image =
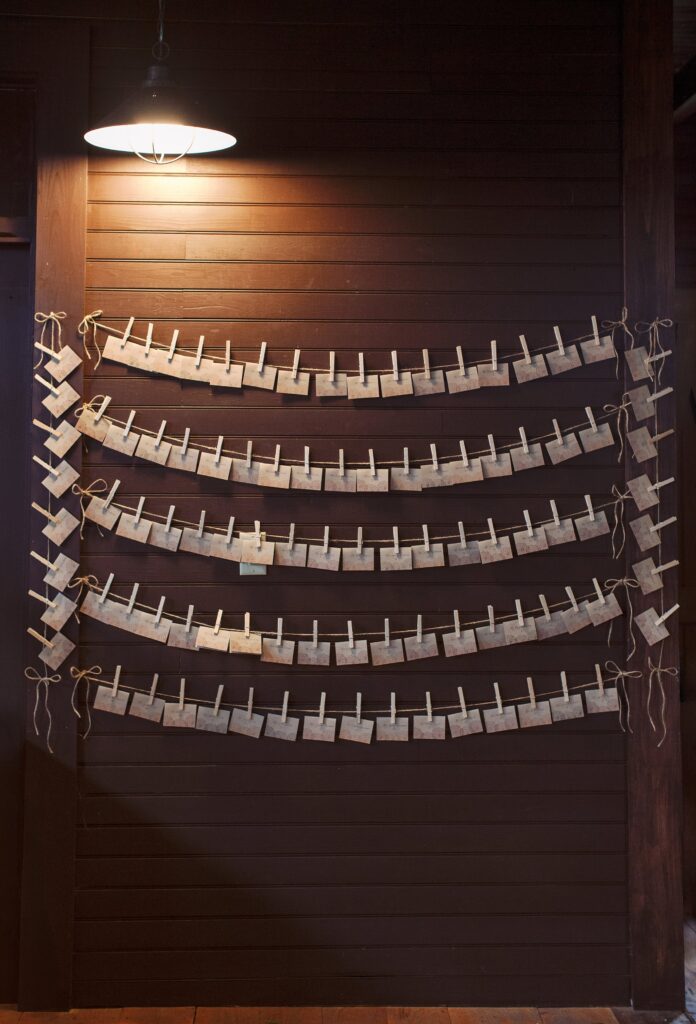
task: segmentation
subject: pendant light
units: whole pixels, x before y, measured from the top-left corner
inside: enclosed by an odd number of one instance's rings
[[[164,12],[165,0],[159,0],[158,37],[151,51],[156,63],[150,66],[141,87],[110,115],[85,134],[84,139],[92,145],[105,149],[131,153],[150,163],[161,164],[171,163],[187,155],[218,151],[235,145],[237,139],[227,132],[207,125],[197,105],[184,95],[171,78],[166,63],[170,49],[164,38]]]

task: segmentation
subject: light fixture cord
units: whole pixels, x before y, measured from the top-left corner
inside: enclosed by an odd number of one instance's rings
[[[164,27],[165,5],[165,0],[159,0],[158,5],[158,31],[157,40],[152,49],[153,57],[158,61],[166,60],[169,55],[170,49],[164,38]]]

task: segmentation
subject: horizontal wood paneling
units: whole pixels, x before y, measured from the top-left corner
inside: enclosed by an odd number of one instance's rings
[[[265,339],[271,363],[289,364],[297,347],[306,365],[324,365],[332,348],[341,367],[353,369],[362,350],[369,368],[385,368],[395,347],[404,365],[419,365],[427,345],[432,362],[454,362],[454,345],[464,344],[468,359],[485,359],[490,337],[512,354],[523,331],[533,347],[552,343],[554,323],[570,338],[588,332],[590,314],[614,318],[621,303],[619,3],[495,3],[477,10],[445,2],[412,9],[354,1],[334,13],[306,3],[241,10],[204,3],[200,22],[173,20],[169,34],[182,82],[195,81],[241,139],[233,152],[157,168],[108,154],[90,159],[87,306],[119,330],[131,315],[154,324],[157,341],[181,329],[181,345],[218,351],[230,337],[235,357],[254,359]],[[375,744],[366,749],[185,733],[95,713],[90,737],[81,749],[75,970],[77,1003],[442,1003],[618,1004],[628,1002],[625,876],[625,739],[615,719],[603,716],[460,743]],[[288,398],[248,389],[231,394],[91,362],[87,391],[112,395],[110,414],[123,420],[136,407],[138,425],[178,433],[187,425],[202,444],[224,433],[228,444],[298,458],[308,443],[314,459],[364,460],[371,446],[379,458],[428,458],[430,441],[442,451],[483,448],[489,432],[502,444],[549,431],[553,415],[569,427],[619,397],[613,362],[495,394],[489,392],[364,404]],[[419,611],[435,623],[459,611],[479,617],[489,602],[509,614],[516,596],[528,607],[616,574],[608,538],[498,565],[366,577],[272,568],[267,577],[240,578],[236,566],[149,549],[87,526],[81,571],[116,575],[115,594],[139,581],[145,602],[166,594],[168,610],[252,612],[255,623],[304,630],[316,616],[325,630],[379,629],[385,612],[395,628],[411,628]],[[481,528],[492,513],[499,528],[547,515],[551,496],[564,514],[581,511],[586,492],[600,505],[620,478],[616,449],[502,480],[412,495],[277,493],[176,474],[87,443],[85,478],[120,479],[119,502],[147,495],[146,509],[196,520],[204,507],[212,523],[262,521],[266,530],[316,536],[328,522],[343,539],[363,525],[366,540],[385,539],[396,522],[416,536],[426,521],[432,533]],[[123,666],[125,680],[145,688],[155,670],[168,694],[184,674],[192,697],[210,697],[222,680],[227,701],[244,699],[253,684],[258,705],[273,705],[290,688],[293,707],[314,707],[324,689],[334,710],[349,706],[359,688],[368,707],[386,707],[391,690],[418,707],[427,688],[440,703],[452,703],[461,684],[471,700],[489,700],[494,677],[508,696],[524,697],[529,673],[540,691],[557,687],[561,668],[573,682],[589,679],[594,661],[621,657],[622,623],[607,646],[606,628],[520,648],[375,670],[281,668],[246,657],[192,654],[150,643],[82,618],[81,663]],[[113,20],[97,5],[93,27],[93,106],[96,114],[140,74],[142,24]]]

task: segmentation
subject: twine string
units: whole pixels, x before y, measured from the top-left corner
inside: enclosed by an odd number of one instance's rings
[[[666,697],[663,679],[665,675],[675,680],[679,679],[679,671],[675,666],[663,667],[661,663],[662,657],[661,649],[658,664],[654,663],[650,656],[648,663],[649,670],[649,681],[647,701],[648,714],[653,731],[657,731],[651,712],[651,703],[653,683],[657,685],[660,696],[660,720],[662,734],[657,746],[661,747],[667,735],[667,728],[665,712],[666,706]]]
[[[95,678],[101,676],[102,671],[101,666],[94,665],[86,669],[80,669],[75,666],[70,667],[70,674],[74,681],[71,699],[71,704],[74,711],[78,718],[82,717],[77,706],[78,687],[81,681],[85,678],[87,684],[85,696],[85,706],[87,723],[86,728],[81,737],[84,741],[91,731],[92,723],[90,694],[92,681],[99,681]]]
[[[620,405],[616,405],[609,403],[603,406],[604,412],[610,415],[616,414],[616,427],[619,438],[619,453],[617,458],[617,462],[621,463],[623,458],[625,443],[625,438],[629,425],[629,411],[631,404],[627,394],[623,394]]]
[[[657,355],[664,355],[665,350],[660,337],[660,327],[669,328],[673,327],[673,322],[670,318],[656,317],[653,321],[649,322],[640,321],[635,326],[636,332],[642,334],[648,334],[648,352],[651,359]],[[657,367],[655,376],[658,386],[660,385],[665,359],[663,358],[657,360]]]
[[[86,500],[107,492],[108,490],[108,484],[104,478],[98,478],[85,488],[78,483],[73,484],[71,489],[72,493],[79,496],[81,516],[80,531],[80,538],[84,540],[84,530],[86,519]],[[102,530],[98,528],[101,536],[103,536]]]
[[[630,496],[630,491],[623,492],[615,483],[610,490],[614,498],[613,507],[613,525],[611,534],[612,554],[613,559],[617,560],[625,549],[626,537],[624,514],[625,510],[625,502]]]
[[[91,343],[96,351],[97,357],[95,365],[95,370],[100,366],[102,355],[97,342],[97,318],[103,315],[103,310],[99,309],[89,314],[86,314],[80,322],[77,328],[77,332],[83,338],[83,349],[88,358],[91,362],[92,356],[90,350],[90,332],[91,334]]]
[[[24,671],[25,677],[35,685],[35,699],[33,711],[33,724],[36,737],[40,735],[38,724],[38,712],[41,693],[43,688],[43,703],[48,722],[46,737],[46,745],[50,754],[55,753],[50,743],[52,728],[52,717],[48,700],[49,684],[61,682],[61,675],[57,673],[52,675],[44,674],[29,665]]]
[[[637,670],[630,670],[622,669],[612,660],[605,661],[605,668],[609,675],[607,681],[616,685],[621,695],[619,717],[619,723],[623,732],[633,733],[630,720],[631,711],[630,700],[626,683],[626,679],[638,679],[642,678],[642,673]],[[623,709],[625,705],[626,711],[626,723],[624,726],[623,715]]]
[[[67,317],[65,311],[54,312],[52,311],[48,313],[36,312],[34,316],[34,321],[42,325],[39,339],[39,343],[50,349],[52,353],[58,352],[62,347],[62,326],[61,321]],[[33,369],[38,369],[43,365],[45,353],[40,349],[38,361],[34,365]],[[48,338],[45,337],[48,330]]]
[[[626,339],[630,339],[629,349],[633,349],[635,342],[635,337],[628,325],[628,309],[624,306],[621,311],[621,318],[615,321],[611,320],[602,320],[601,327],[611,329],[611,337],[616,353],[616,375],[618,380],[618,350],[615,341],[615,333],[618,328],[621,328],[624,334],[624,348],[626,343]]]
[[[624,588],[629,620],[628,631],[631,643],[630,652],[627,657],[627,661],[631,660],[635,653],[637,648],[634,629],[634,614],[630,591],[640,586],[636,579],[628,577],[617,579],[609,579],[605,581],[604,585],[608,593],[613,594],[618,587]],[[615,619],[610,619],[607,641],[607,645],[611,644],[613,626]]]

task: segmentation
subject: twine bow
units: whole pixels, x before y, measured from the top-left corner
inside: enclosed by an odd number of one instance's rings
[[[62,311],[56,312],[53,311],[48,313],[36,312],[34,316],[34,321],[42,325],[39,342],[49,348],[54,353],[62,348],[62,326],[61,321],[66,318],[66,313]],[[44,352],[40,350],[39,359],[33,368],[38,369],[43,365],[44,357]],[[48,329],[49,335],[47,344],[46,337],[46,333]]]
[[[629,622],[628,631],[631,643],[631,647],[630,652],[627,657],[627,661],[631,660],[635,653],[637,648],[634,630],[634,614],[630,591],[640,586],[636,579],[628,577],[617,579],[607,579],[604,584],[609,593],[613,594],[618,587],[623,586],[625,590],[626,602],[628,607],[629,617]],[[608,646],[611,642],[614,619],[610,621],[607,641]]]
[[[657,685],[660,695],[660,722],[662,730],[662,736],[657,746],[660,747],[666,738],[667,730],[665,714],[666,700],[663,679],[663,675],[669,676],[675,680],[679,678],[679,670],[675,667],[663,667],[659,664],[655,665],[650,657],[648,662],[649,672],[647,702],[647,708],[649,720],[654,732],[658,732],[652,717],[651,706],[653,683]]]
[[[54,752],[50,742],[52,727],[52,717],[48,702],[48,692],[49,684],[53,683],[57,683],[61,681],[61,675],[57,673],[52,675],[43,674],[31,666],[27,666],[24,671],[24,674],[27,679],[35,684],[35,702],[33,712],[33,724],[36,736],[40,735],[37,721],[39,704],[41,689],[43,686],[44,700],[44,707],[48,722],[48,727],[46,735],[46,745],[49,752],[53,754]]]
[[[615,374],[617,381],[619,377],[619,353],[615,341],[615,333],[618,328],[622,329],[624,333],[624,339],[630,338],[630,349],[634,348],[635,339],[633,334],[628,325],[628,309],[624,305],[621,312],[621,318],[618,320],[602,320],[601,327],[611,329],[611,338],[615,354]],[[626,348],[626,344],[624,340],[624,351]]]
[[[619,722],[622,731],[631,733],[633,732],[630,722],[630,702],[626,685],[626,679],[638,679],[642,678],[642,673],[637,670],[626,670],[622,669],[612,660],[605,661],[605,669],[609,673],[608,682],[613,683],[620,689],[622,699],[620,703]],[[623,711],[624,703],[626,708],[626,724],[624,727],[623,718]]]
[[[613,518],[614,522],[611,534],[612,554],[613,559],[616,561],[623,552],[625,547],[626,537],[624,517],[624,508],[626,499],[630,497],[630,491],[623,492],[616,484],[612,484],[611,493],[614,498],[613,509]]]
[[[671,328],[674,322],[668,318],[656,317],[652,322],[638,322],[635,326],[637,333],[648,334],[648,343],[649,357],[651,358],[665,351],[660,338],[660,327]],[[664,363],[664,359],[660,359],[658,365],[656,376],[657,383],[660,384]]]
[[[94,574],[90,574],[83,576],[75,576],[67,585],[67,589],[79,588],[74,600],[79,609],[79,607],[85,587],[91,590],[95,589],[99,587],[99,580]],[[78,623],[80,622],[78,609],[76,608],[75,613],[75,617]]]
[[[80,538],[84,539],[84,529],[86,518],[86,499],[94,497],[106,492],[108,489],[108,484],[104,478],[98,478],[85,488],[78,483],[73,484],[71,490],[73,494],[79,495],[80,501],[81,518],[80,529]]]
[[[70,674],[74,681],[71,697],[71,705],[74,712],[78,718],[82,717],[77,706],[77,694],[79,685],[83,678],[87,680],[87,689],[85,697],[85,705],[87,721],[87,725],[85,730],[81,737],[84,741],[91,730],[92,722],[90,702],[90,689],[92,681],[92,677],[101,676],[102,671],[101,666],[94,665],[86,669],[79,669],[75,666],[70,667]]]
[[[622,394],[622,402],[618,405],[606,404],[602,407],[606,413],[616,413],[616,426],[619,437],[619,452],[617,461],[621,462],[623,458],[625,442],[625,436],[628,430],[629,422],[629,411],[631,404],[626,394]]]
[[[83,349],[88,358],[91,362],[92,356],[90,350],[90,330],[91,332],[91,342],[97,354],[97,360],[95,364],[95,370],[99,367],[102,357],[101,352],[98,346],[96,336],[97,326],[97,318],[103,315],[103,310],[99,309],[89,314],[86,314],[80,322],[77,328],[77,332],[83,338]]]

